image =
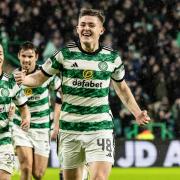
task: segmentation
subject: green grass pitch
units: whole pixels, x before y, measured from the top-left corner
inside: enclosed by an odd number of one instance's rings
[[[109,180],[180,180],[180,168],[126,168],[113,168],[110,176]],[[58,174],[59,170],[58,169],[48,168],[43,179],[44,180],[57,180],[59,179]],[[19,174],[17,173],[15,173],[12,178],[12,180],[19,180]]]

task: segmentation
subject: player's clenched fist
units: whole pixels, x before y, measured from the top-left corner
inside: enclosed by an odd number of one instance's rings
[[[14,77],[17,83],[18,84],[22,84],[25,78],[26,72],[25,70],[19,71],[18,70],[14,72]]]
[[[150,117],[148,115],[146,110],[142,111],[141,112],[137,117],[136,115],[136,120],[138,124],[142,124],[143,125],[149,123],[150,119]]]

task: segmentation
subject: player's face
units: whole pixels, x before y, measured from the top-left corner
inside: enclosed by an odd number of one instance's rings
[[[4,60],[4,54],[3,49],[1,44],[0,46],[0,66],[1,68]]]
[[[36,65],[36,62],[38,58],[38,54],[36,54],[36,52],[32,49],[24,50],[22,48],[18,54],[18,57],[20,61],[21,66],[24,71],[25,69],[27,73],[32,72],[34,69]]]
[[[99,37],[103,34],[104,30],[102,22],[100,21],[98,17],[94,16],[84,16],[80,18],[79,19],[79,20],[77,28],[77,32],[79,36],[80,42],[86,44],[91,45],[89,44],[94,44],[99,43]]]

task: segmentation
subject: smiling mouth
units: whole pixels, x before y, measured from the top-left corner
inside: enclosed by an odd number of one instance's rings
[[[83,32],[82,35],[84,37],[91,37],[92,35],[92,33],[88,32]]]
[[[83,34],[83,36],[88,37],[92,36],[91,35]]]

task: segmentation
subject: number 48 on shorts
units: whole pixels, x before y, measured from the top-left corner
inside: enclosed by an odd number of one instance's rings
[[[106,151],[107,152],[106,156],[111,157],[113,156],[113,151],[112,153],[113,149],[113,143],[112,143],[110,138],[104,138],[102,139],[97,139],[97,145],[101,147],[102,149],[102,151]]]

